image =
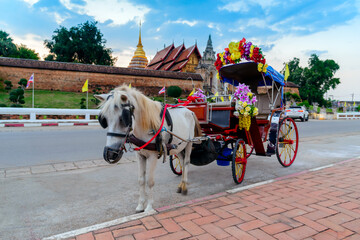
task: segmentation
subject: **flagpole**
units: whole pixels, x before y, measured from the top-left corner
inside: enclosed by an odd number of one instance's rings
[[[165,87],[164,98],[164,102],[166,105],[166,89]]]
[[[34,108],[34,82],[35,82],[33,77],[33,87],[32,91],[33,89],[32,94],[32,108]]]
[[[87,89],[87,94],[86,103],[86,107],[88,110],[88,91]]]

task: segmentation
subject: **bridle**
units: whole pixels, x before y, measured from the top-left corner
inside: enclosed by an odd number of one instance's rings
[[[124,138],[125,138],[124,142],[121,145],[119,149],[115,149],[110,147],[105,146],[104,149],[103,156],[105,161],[111,164],[114,164],[118,162],[121,158],[125,149],[125,145],[128,141],[129,136],[132,129],[132,119],[134,116],[134,112],[133,114],[135,107],[129,102],[125,104],[121,104],[122,109],[122,114],[120,119],[118,120],[121,122],[127,127],[128,127],[126,133],[107,132],[107,136],[113,137]],[[100,114],[98,119],[100,124],[104,129],[108,126],[106,118],[105,118]]]

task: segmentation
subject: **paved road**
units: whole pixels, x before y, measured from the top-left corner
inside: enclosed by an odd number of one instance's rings
[[[35,239],[80,228],[134,214],[138,196],[137,183],[137,169],[136,162],[128,161],[114,166],[108,165],[70,170],[8,177],[4,178],[4,172],[0,172],[0,239]],[[322,166],[342,160],[360,156],[360,130],[354,127],[359,126],[359,122],[351,121],[346,122],[336,121],[312,121],[308,123],[299,123],[301,142],[297,159],[290,168],[282,168],[275,157],[261,157],[251,156],[248,162],[247,169],[243,186],[262,181],[299,172],[312,168]],[[189,192],[187,196],[178,195],[175,191],[180,179],[170,171],[168,161],[164,164],[159,162],[156,172],[155,199],[154,207],[157,208],[213,194],[237,187],[233,182],[230,167],[219,167],[214,163],[201,167],[190,166],[189,175]],[[325,124],[329,124],[330,129],[322,130]],[[63,153],[67,154],[70,150],[63,149]],[[35,148],[35,152],[39,151]]]
[[[105,131],[99,126],[79,126],[75,127],[50,127],[18,128],[0,128],[0,146],[1,150],[0,161],[0,169],[4,168],[45,164],[63,162],[72,162],[77,161],[102,159],[102,153],[106,138]],[[356,120],[351,121],[347,120],[331,121],[310,121],[308,122],[296,122],[299,128],[300,138],[302,141],[309,137],[315,137],[360,131],[360,122]]]

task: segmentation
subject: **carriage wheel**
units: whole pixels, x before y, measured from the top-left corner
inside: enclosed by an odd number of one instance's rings
[[[232,161],[232,173],[233,179],[235,183],[239,184],[243,181],[245,173],[247,161],[247,158],[245,142],[240,139],[236,141],[235,147],[233,152]]]
[[[182,167],[181,160],[175,155],[170,155],[170,167],[173,173],[177,175],[182,175]]]
[[[280,164],[284,167],[287,167],[291,165],[294,161],[297,154],[299,139],[297,126],[296,125],[293,119],[289,118],[285,118],[280,121],[279,128],[277,136],[276,149],[276,155]]]

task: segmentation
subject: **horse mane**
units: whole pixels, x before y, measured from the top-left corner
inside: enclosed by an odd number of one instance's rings
[[[147,131],[152,129],[156,130],[160,128],[161,122],[160,118],[161,104],[157,102],[150,99],[138,90],[134,88],[130,88],[126,85],[122,85],[122,86],[115,88],[113,92],[114,95],[114,99],[121,99],[121,93],[124,92],[127,94],[130,99],[130,101],[135,107],[135,111],[140,114],[136,120],[144,131]]]

